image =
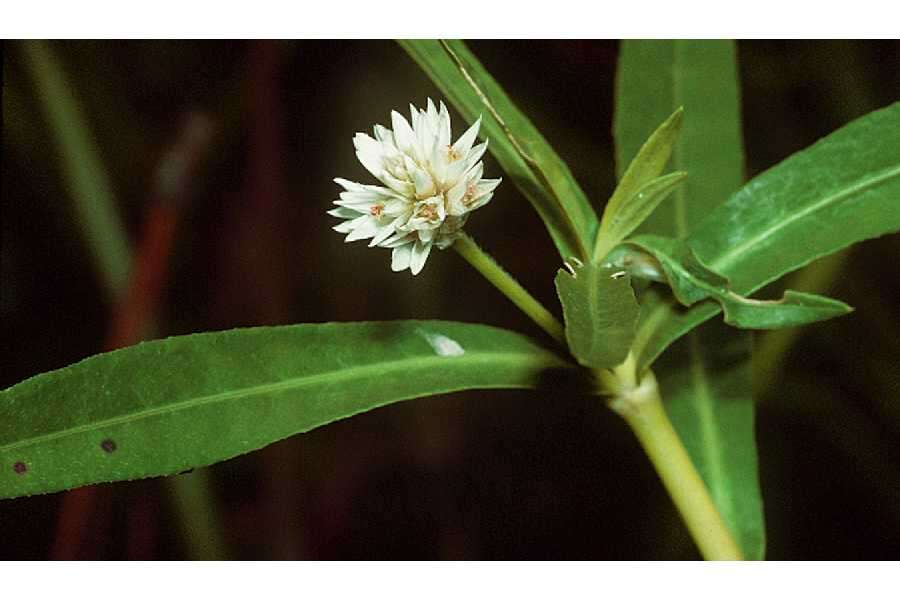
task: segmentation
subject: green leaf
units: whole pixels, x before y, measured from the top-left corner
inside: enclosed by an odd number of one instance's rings
[[[583,265],[579,264],[571,267],[572,272],[560,268],[555,278],[556,288],[564,310],[566,339],[570,350],[582,366],[593,368],[606,368],[621,364],[625,359],[632,344],[639,309],[628,275],[616,269],[589,264]]]
[[[631,161],[604,210],[595,244],[593,257],[596,262],[602,260],[608,252],[639,226],[668,194],[687,174],[682,172],[659,178],[670,158],[672,150],[680,132],[683,116],[683,109],[679,108],[661,125],[657,128]]]
[[[684,338],[670,351],[663,354],[654,366],[666,410],[723,518],[736,539],[745,559],[760,560],[764,557],[765,537],[754,426],[754,405],[751,394],[751,363],[748,359],[751,349],[751,337],[720,322],[708,324]]]
[[[610,220],[605,233],[601,223],[601,232],[595,250],[595,260],[600,261],[608,254],[611,249],[624,240],[640,226],[658,206],[665,199],[685,180],[688,174],[682,170],[649,181],[640,188],[628,202],[624,204]]]
[[[733,41],[635,40],[622,43],[617,79],[615,133],[618,172],[622,172],[653,128],[677,107],[684,106],[684,121],[672,153],[671,168],[691,173],[689,179],[675,190],[671,198],[654,209],[638,231],[682,239],[743,183],[743,159],[740,106],[735,46]],[[655,368],[667,412],[712,495],[714,501],[747,559],[763,558],[765,532],[759,488],[754,433],[749,334],[715,323],[692,333],[662,358]],[[641,294],[641,314],[633,348],[641,369],[646,368],[645,349],[652,346],[660,319],[679,310],[670,292],[653,285]],[[717,309],[716,302],[699,302],[692,310]],[[651,264],[642,266],[651,273],[660,269]],[[672,311],[657,312],[659,306],[671,307]]]
[[[490,140],[489,149],[506,172],[538,212],[553,239],[562,258],[577,257],[585,261],[597,230],[597,216],[569,169],[527,117],[517,107],[462,41],[414,40],[399,40],[400,44],[429,76],[447,98],[469,122],[482,117],[481,135]]]
[[[21,45],[26,65],[31,73],[43,111],[57,147],[67,184],[73,200],[77,218],[88,238],[87,244],[107,293],[114,298],[119,298],[124,294],[131,264],[131,250],[116,202],[111,181],[103,165],[101,154],[74,90],[68,81],[48,42],[39,40],[26,40]]]
[[[713,212],[687,240],[700,259],[711,268],[728,277],[735,292],[747,295],[776,279],[817,259],[857,242],[900,231],[900,102],[856,120],[755,178]],[[663,300],[643,311],[635,344],[641,344],[640,365],[650,364],[662,350],[682,335],[717,313],[718,307],[703,304],[684,311]]]
[[[400,400],[472,388],[535,388],[544,370],[564,367],[567,363],[517,333],[480,325],[435,321],[402,321],[377,323],[331,323],[245,329],[177,337],[145,343],[90,358],[60,370],[41,374],[0,392],[0,498],[52,492],[86,484],[164,475],[225,460],[310,429]]]
[[[736,327],[750,329],[772,329],[795,326],[828,319],[849,313],[852,309],[844,303],[818,295],[787,291],[780,300],[757,300],[744,297],[732,290],[728,279],[704,265],[684,241],[647,234],[634,238],[609,255],[611,265],[625,269],[636,276],[647,274],[652,264],[656,269],[648,278],[659,280],[659,270],[670,286],[677,300],[686,307],[707,299],[712,299],[720,303],[725,313],[725,322]],[[632,265],[637,265],[637,269],[632,271]]]
[[[734,42],[727,40],[626,40],[622,44],[617,75],[616,103],[619,108],[614,117],[617,169],[621,175],[656,126],[681,106],[684,110],[683,121],[672,151],[671,169],[689,172],[690,178],[675,193],[672,199],[659,207],[645,222],[640,231],[681,238],[696,226],[713,209],[739,188],[743,181],[743,159],[739,95]]]

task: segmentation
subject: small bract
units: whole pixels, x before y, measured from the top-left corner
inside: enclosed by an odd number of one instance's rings
[[[470,212],[488,203],[501,179],[484,179],[482,158],[488,143],[475,144],[480,124],[480,117],[455,143],[451,143],[450,116],[442,101],[437,109],[429,98],[425,111],[410,105],[411,123],[395,110],[391,115],[392,130],[375,124],[374,137],[358,132],[353,140],[357,156],[364,167],[381,182],[383,186],[360,184],[340,178],[333,180],[345,189],[329,214],[345,220],[332,229],[347,234],[345,242],[371,238],[369,245],[392,248],[392,270],[401,271],[409,268],[414,276],[421,271],[433,246],[446,250],[458,238]]]

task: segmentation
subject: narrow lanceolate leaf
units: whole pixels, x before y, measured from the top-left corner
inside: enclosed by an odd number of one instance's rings
[[[571,266],[572,272],[560,268],[555,279],[556,288],[564,310],[566,339],[570,350],[581,365],[592,368],[606,368],[621,364],[625,359],[632,344],[639,309],[628,275],[621,270],[589,264]]]
[[[646,219],[656,206],[667,194],[659,193],[665,190],[669,191],[687,175],[682,172],[678,177],[670,176],[663,185],[659,181],[659,177],[669,162],[674,145],[679,135],[683,118],[683,109],[679,108],[654,131],[629,164],[604,210],[594,248],[593,256],[595,261],[601,261],[606,254]]]
[[[638,188],[629,201],[625,203],[606,221],[606,213],[600,229],[594,255],[595,261],[601,261],[609,252],[613,248],[635,231],[660,203],[668,197],[687,177],[687,172],[679,171],[673,173],[653,179]]]
[[[609,255],[610,265],[627,270],[638,277],[646,272],[650,279],[667,281],[676,299],[684,306],[690,306],[708,299],[718,302],[724,310],[726,323],[736,327],[748,329],[772,329],[797,326],[845,315],[853,309],[839,301],[813,294],[787,291],[780,300],[758,300],[745,297],[733,291],[727,278],[710,269],[697,258],[685,241],[646,234],[632,239]],[[654,273],[648,273],[648,265],[654,265]]]
[[[107,292],[114,297],[120,297],[125,287],[130,267],[131,251],[116,203],[111,182],[103,165],[101,155],[81,106],[54,53],[49,42],[37,40],[26,40],[21,45],[26,64],[32,75],[36,91],[54,139],[77,216],[83,230],[90,238],[88,244]]]
[[[672,153],[670,168],[688,172],[690,177],[650,214],[637,231],[684,239],[713,210],[740,187],[743,181],[743,158],[739,94],[734,42],[729,41],[652,40],[623,42],[617,79],[615,130],[617,168],[621,174],[653,128],[678,107],[684,106],[684,120]],[[654,367],[666,408],[723,517],[737,541],[745,558],[758,559],[764,556],[765,537],[754,434],[749,335],[714,322],[687,337]],[[649,364],[644,351],[654,340],[655,327],[662,319],[656,307],[673,308],[675,301],[671,293],[654,284],[641,295],[641,314],[633,348],[642,369]],[[715,302],[698,302],[693,310],[718,309]],[[659,270],[650,264],[642,265],[646,275]]]
[[[400,44],[429,76],[460,113],[470,122],[482,116],[481,134],[490,140],[489,150],[541,216],[562,257],[566,259],[574,256],[586,261],[597,230],[597,216],[569,169],[526,116],[519,110],[505,92],[461,41],[415,40],[400,40]]]
[[[751,339],[747,332],[738,331],[720,322],[712,322],[688,335],[654,364],[666,410],[693,461],[697,467],[727,525],[735,536],[746,560],[762,560],[765,552],[765,531],[758,471],[758,462],[754,429],[755,412],[751,394],[752,372],[750,359]]]
[[[224,460],[260,448],[285,437],[397,401],[470,388],[526,388],[536,386],[543,370],[563,367],[567,363],[518,334],[487,326],[438,321],[405,321],[376,323],[337,323],[255,328],[168,338],[96,356],[60,370],[39,375],[0,392],[0,499],[56,491],[86,484],[164,475]]]
[[[900,102],[858,119],[758,176],[709,215],[687,240],[700,259],[712,269],[728,277],[735,292],[747,295],[776,279],[817,259],[854,243],[900,230]],[[666,347],[685,333],[717,313],[718,306],[698,305],[684,312],[663,301],[642,313],[636,344],[642,344],[641,364],[649,364]]]
[[[661,206],[645,221],[642,232],[679,237],[692,230],[715,207],[725,201],[743,183],[743,158],[739,95],[734,43],[727,40],[629,40],[622,43],[617,77],[616,101],[619,107],[614,117],[617,170],[621,175],[652,132],[680,106],[685,112],[672,152],[670,168],[689,172],[689,178],[666,203]]]

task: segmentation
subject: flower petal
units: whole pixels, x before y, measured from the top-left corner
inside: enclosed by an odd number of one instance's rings
[[[451,136],[450,117],[447,108],[441,100],[439,110],[437,131],[438,137],[438,145],[442,150],[451,144]]]
[[[483,163],[479,162],[474,165],[474,167],[467,172],[464,179],[471,185],[476,184],[481,178],[483,174]]]
[[[415,167],[413,173],[415,188],[415,193],[418,198],[427,198],[433,196],[435,192],[435,187],[434,182],[430,175],[421,168]]]
[[[476,121],[457,141],[453,146],[454,151],[461,156],[466,156],[469,152],[477,136],[481,122],[481,116]]]
[[[369,238],[375,235],[378,231],[378,223],[376,218],[370,215],[364,217],[365,220],[358,224],[352,232],[345,238],[345,242],[350,242]]]
[[[398,272],[409,268],[411,259],[413,245],[415,244],[410,243],[394,248],[392,254],[392,262],[391,267],[393,271]]]
[[[373,175],[379,178],[384,169],[384,155],[382,143],[363,133],[357,133],[354,139],[354,145],[357,151],[356,154],[361,164]]]
[[[410,269],[413,275],[417,275],[423,268],[431,250],[432,242],[424,242],[420,240],[413,245],[412,246],[410,264]]]
[[[371,218],[371,215],[363,215],[354,219],[348,220],[331,228],[340,233],[350,233],[360,226],[361,226],[364,221]]]
[[[391,115],[392,119],[392,125],[396,146],[401,152],[410,153],[414,150],[415,134],[412,128],[405,118],[399,112],[392,111]]]
[[[332,227],[333,230],[339,233],[348,233],[352,231],[354,227],[349,220],[338,224]]]
[[[417,231],[418,240],[425,242],[432,242],[435,237],[439,235],[439,229],[423,229]]]
[[[461,179],[463,174],[468,170],[468,163],[464,160],[457,160],[457,161],[450,163],[446,171],[444,181],[444,185],[455,185]]]
[[[383,143],[388,143],[394,146],[394,138],[393,134],[391,130],[377,123],[374,127],[374,131],[375,139]]]
[[[393,236],[378,244],[381,247],[388,248],[392,248],[411,243],[415,240],[414,235],[407,232],[401,232],[397,231]]]
[[[334,178],[334,182],[342,186],[345,190],[350,191],[363,191],[367,187],[362,184],[345,179],[341,178]]]
[[[393,190],[403,196],[409,197],[415,194],[415,186],[410,182],[397,179],[385,171],[380,178],[380,180]]]
[[[498,185],[502,182],[502,178],[495,179],[481,179],[476,186],[476,197],[480,196],[481,194],[493,192]]]
[[[351,208],[341,206],[341,207],[327,211],[327,214],[341,219],[353,219],[358,217],[362,211],[358,211]]]
[[[482,157],[485,152],[489,143],[484,142],[473,147],[466,158],[467,165],[468,169],[474,167]]]
[[[384,205],[383,214],[395,217],[412,211],[412,203],[405,199],[396,198],[387,201]]]
[[[459,216],[468,212],[468,208],[462,201],[467,189],[467,181],[461,178],[452,188],[445,193],[448,214],[455,216]]]
[[[432,99],[428,97],[427,102],[427,106],[426,113],[430,124],[433,130],[436,130],[437,121],[438,115],[436,107]]]
[[[492,191],[487,193],[477,196],[469,203],[468,208],[469,211],[473,211],[483,206],[489,202],[493,195]]]
[[[385,241],[388,238],[395,234],[395,230],[391,223],[388,223],[379,227],[378,231],[369,243],[369,247],[373,247],[378,245]]]

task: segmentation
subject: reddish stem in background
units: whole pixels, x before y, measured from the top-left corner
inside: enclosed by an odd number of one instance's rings
[[[163,156],[157,169],[153,197],[148,206],[127,291],[122,301],[114,310],[109,331],[104,344],[104,352],[134,344],[143,339],[152,326],[167,278],[174,239],[182,207],[186,203],[189,178],[207,151],[212,133],[212,125],[208,117],[199,113],[189,113],[177,144]],[[67,492],[62,496],[56,535],[50,554],[51,560],[73,560],[79,557],[84,537],[96,504],[97,486],[85,486]]]
[[[250,64],[249,81],[250,130],[249,134],[248,178],[245,184],[246,205],[254,214],[241,222],[243,236],[252,236],[258,248],[248,266],[258,286],[248,303],[254,321],[260,324],[274,324],[290,322],[290,271],[288,231],[285,225],[288,194],[284,168],[286,151],[284,122],[286,116],[282,97],[284,70],[287,56],[280,41],[258,41],[251,45],[248,59]],[[266,448],[260,453],[264,477],[261,497],[260,518],[269,545],[268,558],[297,561],[306,555],[302,520],[298,511],[303,484],[298,474],[302,470],[296,440],[287,440]]]

